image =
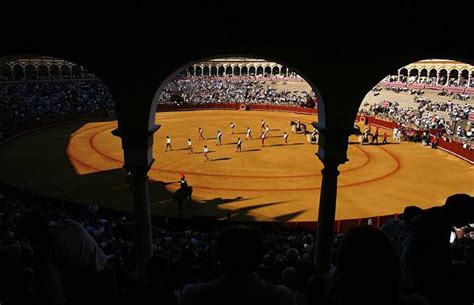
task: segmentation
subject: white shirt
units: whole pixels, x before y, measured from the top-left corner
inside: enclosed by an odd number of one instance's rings
[[[234,128],[235,125],[232,123],[230,125],[231,128]]]
[[[207,153],[208,151],[208,147],[205,147],[203,150],[204,153]]]
[[[237,145],[241,145],[242,141],[240,140],[238,140]]]
[[[192,145],[192,141],[190,140],[188,140],[188,146],[191,146]]]
[[[169,138],[167,138],[166,141],[167,144],[171,144],[171,139]]]
[[[284,134],[283,138],[286,139],[288,138],[288,134]]]
[[[251,131],[251,129],[247,129],[247,135],[250,135]]]
[[[222,137],[222,133],[218,133],[217,136],[218,140],[219,139]]]

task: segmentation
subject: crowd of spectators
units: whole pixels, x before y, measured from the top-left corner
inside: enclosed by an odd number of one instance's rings
[[[314,94],[305,90],[299,90],[293,91],[280,89],[275,86],[269,85],[264,81],[251,78],[227,78],[207,76],[200,76],[196,77],[183,77],[177,78],[169,82],[163,89],[158,99],[158,103],[167,104],[194,104],[217,103],[235,103],[258,104],[271,104],[291,106],[306,106],[308,101],[313,99]]]
[[[464,141],[471,141],[474,137],[474,131],[467,122],[470,113],[474,112],[474,106],[468,103],[463,104],[451,102],[434,101],[424,98],[415,97],[414,102],[414,106],[402,107],[397,101],[382,101],[375,104],[365,105],[369,108],[365,108],[360,111],[362,114],[380,116],[391,119],[407,127],[422,130],[427,130],[431,129],[442,130],[449,136],[453,136]]]
[[[235,226],[221,230],[230,223],[177,222],[165,218],[153,224],[153,239],[154,255],[147,264],[148,280],[147,285],[137,285],[134,236],[134,222],[127,216],[105,213],[93,205],[74,209],[4,191],[0,196],[0,262],[2,269],[0,276],[0,298],[3,304],[91,304],[143,303],[150,304],[158,300],[163,304],[294,304],[302,305],[323,304],[352,304],[355,299],[367,304],[445,304],[446,297],[473,303],[473,295],[468,283],[457,283],[472,276],[474,269],[474,223],[474,204],[472,196],[460,195],[449,197],[445,205],[425,210],[415,207],[407,208],[402,218],[389,221],[379,230],[368,225],[350,230],[346,235],[336,234],[334,238],[333,267],[330,279],[321,279],[313,266],[314,235],[302,230],[275,229],[260,230],[246,226]],[[443,292],[460,286],[468,288],[452,296]],[[430,281],[430,268],[435,265],[436,274]]]
[[[81,114],[112,110],[113,108],[112,98],[108,90],[100,80],[94,79],[88,80],[32,81],[14,82],[6,82],[0,85],[0,131],[6,130],[59,116],[71,114]]]

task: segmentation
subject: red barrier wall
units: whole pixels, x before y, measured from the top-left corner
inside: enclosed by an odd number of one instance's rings
[[[443,150],[456,156],[472,164],[474,163],[474,150],[471,148],[463,148],[463,144],[459,142],[452,140],[448,142],[440,138],[439,142],[438,147]],[[357,121],[359,121],[361,117],[367,118],[368,124],[377,126],[388,129],[392,129],[398,126],[398,123],[394,121],[387,121],[368,116],[363,116],[357,115]],[[430,134],[435,134],[439,133],[439,130],[430,130]]]
[[[240,108],[240,104],[234,103],[211,103],[207,104],[183,105],[181,106],[165,104],[161,104],[157,105],[157,112],[171,111],[190,110],[237,110]],[[313,108],[309,108],[293,106],[274,105],[256,104],[247,105],[247,110],[254,111],[266,111],[289,112],[309,114],[317,114],[317,109]]]

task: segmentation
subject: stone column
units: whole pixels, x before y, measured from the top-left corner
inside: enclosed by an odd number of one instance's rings
[[[127,174],[127,178],[133,198],[134,215],[136,235],[135,243],[135,247],[137,255],[137,267],[140,281],[146,281],[146,265],[149,258],[153,255],[152,236],[152,231],[150,211],[150,205],[148,185],[148,178],[147,173],[150,167],[144,166],[132,166],[126,168]]]
[[[149,180],[147,174],[154,160],[152,151],[153,145],[153,135],[160,127],[160,125],[153,125],[149,131],[145,132],[133,132],[129,133],[123,132],[118,128],[112,131],[112,134],[121,138],[124,152],[124,168],[133,198],[134,215],[136,235],[135,247],[137,258],[137,268],[140,282],[146,282],[146,265],[148,260],[153,254],[152,235],[152,231],[150,211],[150,202],[148,184]]]
[[[346,130],[338,128],[325,128],[316,123],[311,124],[319,130],[319,149],[317,155],[322,162],[324,166],[322,170],[322,179],[319,204],[319,208],[316,237],[314,263],[318,271],[322,276],[327,275],[330,270],[331,262],[331,253],[334,231],[336,207],[337,187],[337,181],[339,173],[338,166],[347,162],[348,137],[352,130]]]

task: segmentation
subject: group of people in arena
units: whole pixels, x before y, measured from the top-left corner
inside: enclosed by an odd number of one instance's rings
[[[270,128],[268,124],[266,124],[265,120],[261,118],[260,124],[261,134],[259,137],[262,147],[266,146],[265,145],[265,141],[270,135]],[[165,152],[172,151],[172,140],[168,134],[165,139]],[[215,138],[216,142],[216,146],[222,146],[223,132],[220,130],[218,130]],[[204,163],[210,160],[208,155],[209,151],[209,147],[207,145],[203,145],[202,151],[204,158]],[[187,142],[187,146],[188,154],[194,154],[193,143],[192,139],[188,137]],[[236,152],[242,152],[242,147],[243,141],[239,136],[235,142],[236,146]],[[253,140],[252,133],[252,129],[248,126],[245,133],[246,135],[246,140]],[[204,129],[200,127],[198,129],[198,141],[205,140],[203,133],[204,133]],[[288,145],[288,140],[289,136],[287,132],[284,132],[282,136],[283,142],[284,145]],[[233,135],[236,126],[232,121],[230,124],[230,134]],[[298,122],[299,125],[299,119]]]
[[[258,104],[271,104],[291,106],[303,106],[307,105],[308,101],[313,99],[315,93],[304,90],[294,91],[285,90],[267,85],[262,81],[245,77],[239,78],[227,78],[201,76],[197,77],[183,77],[174,79],[164,86],[158,99],[158,103],[163,104],[193,104],[216,103],[235,103]]]
[[[68,304],[118,304],[118,297],[121,304],[152,303],[159,299],[161,304],[275,304],[314,305],[323,304],[472,304],[474,294],[469,284],[474,264],[474,198],[465,194],[450,196],[443,205],[424,210],[415,206],[408,206],[401,217],[388,221],[377,229],[370,220],[366,224],[334,235],[333,245],[332,270],[328,278],[321,278],[314,266],[314,234],[302,230],[270,229],[257,223],[253,226],[233,225],[227,222],[207,222],[164,218],[153,224],[153,255],[147,263],[148,280],[144,286],[131,285],[136,276],[136,265],[134,247],[134,222],[127,216],[110,214],[97,208],[74,208],[48,201],[5,190],[0,195],[0,289],[0,297],[5,304]]]
[[[10,82],[6,82],[0,85],[0,132],[20,126],[26,125],[58,116],[71,114],[92,113],[113,110],[114,107],[110,93],[103,83],[100,80],[94,79],[88,80],[39,81]]]

